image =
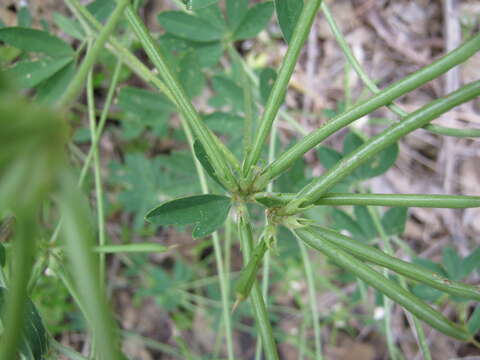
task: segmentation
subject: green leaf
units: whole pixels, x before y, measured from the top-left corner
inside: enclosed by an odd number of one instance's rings
[[[37,86],[36,99],[37,101],[53,105],[63,93],[73,77],[76,72],[76,68],[74,62],[72,61],[59,71],[50,77],[46,80],[42,82]]]
[[[462,262],[461,271],[461,278],[464,278],[468,276],[474,269],[479,267],[480,265],[480,246],[479,246],[472,252],[466,257],[464,259]]]
[[[190,153],[186,151],[174,151],[167,155],[161,155],[151,159],[146,157],[144,153],[127,153],[124,164],[115,163],[111,164],[113,176],[109,178],[114,184],[121,186],[121,190],[118,196],[118,201],[123,207],[125,211],[134,215],[133,226],[135,230],[139,230],[144,224],[144,216],[146,212],[159,202],[174,197],[200,191],[200,187],[196,179],[196,175],[194,163]]]
[[[167,136],[168,120],[171,114],[175,109],[172,103],[162,94],[139,88],[126,86],[122,88],[118,96],[118,104],[121,109],[126,112],[127,116],[123,119],[122,124],[124,130],[123,134],[126,139],[131,139],[141,134],[147,126],[153,129],[153,133],[158,136],[163,137]]]
[[[274,9],[273,2],[269,1],[257,4],[248,10],[242,21],[236,30],[234,34],[234,40],[242,40],[252,38],[258,35],[258,33],[266,27],[272,16],[273,10]]]
[[[259,77],[260,79],[260,93],[262,102],[264,105],[267,101],[274,83],[277,77],[277,73],[276,73],[275,69],[269,67],[262,70]]]
[[[196,157],[212,180],[213,180],[223,188],[225,188],[217,176],[216,177],[215,171],[212,165],[211,164],[207,154],[203,146],[199,140],[195,140],[194,145],[194,152]]]
[[[188,6],[194,11],[199,9],[207,7],[211,5],[219,3],[218,2],[218,0],[183,0],[184,2],[186,1]]]
[[[332,225],[335,229],[342,230],[347,230],[351,235],[351,237],[357,240],[365,240],[365,235],[362,230],[359,224],[349,215],[345,212],[336,208],[330,210],[330,214],[333,220],[333,225]]]
[[[69,44],[68,44],[59,38],[55,37],[44,31],[34,29],[18,27],[9,27],[0,29],[0,40],[10,45],[25,51],[30,52],[43,53],[51,57],[60,57],[73,56],[74,52]]]
[[[426,285],[421,284],[417,284],[412,287],[412,293],[422,299],[426,301],[433,302],[435,302],[442,297],[443,293],[440,291],[436,289]]]
[[[244,106],[244,94],[243,89],[239,86],[232,80],[224,76],[215,76],[212,80],[212,84],[215,91],[229,104],[233,107],[234,111],[239,112],[243,110]]]
[[[35,306],[30,299],[27,299],[26,310],[26,317],[23,329],[23,337],[24,337],[20,352],[22,355],[27,357],[31,354],[30,359],[33,355],[33,360],[43,360],[48,350],[49,345],[48,340],[48,335],[41,318]],[[8,293],[7,289],[0,287],[0,309],[2,309],[5,303]],[[0,313],[3,317],[4,313],[0,311]]]
[[[383,216],[381,220],[382,225],[385,231],[386,235],[395,235],[403,233],[405,231],[405,227],[408,216],[408,208],[404,207],[393,207],[388,210]]]
[[[395,143],[380,152],[367,162],[355,170],[351,176],[358,180],[361,180],[375,177],[384,173],[395,163],[398,153],[398,145]],[[365,142],[359,135],[353,132],[349,132],[346,136],[344,142],[344,147],[343,151],[344,155],[351,153]]]
[[[456,251],[456,250],[450,247],[444,247],[442,253],[442,262],[445,269],[447,273],[449,278],[453,280],[460,280],[463,274],[462,269],[462,262],[463,262],[461,258]]]
[[[6,263],[6,254],[5,247],[0,242],[0,267],[4,267]]]
[[[237,28],[243,20],[248,10],[248,6],[249,0],[226,0],[227,10],[227,18],[229,27],[231,32],[234,33]]]
[[[110,245],[106,245],[98,246],[94,247],[94,251],[98,253],[156,253],[160,253],[165,252],[169,250],[169,248],[159,244],[155,243],[150,243],[145,242],[145,243],[120,244]]]
[[[55,23],[62,31],[76,39],[83,40],[85,36],[84,32],[79,22],[67,17],[60,13],[54,11],[53,18]]]
[[[206,236],[212,233],[222,225],[228,215],[232,203],[229,197],[207,194],[209,195],[200,195],[181,198],[166,202],[148,212],[145,219],[157,225],[179,225],[181,226],[195,224],[192,235],[195,239]]]
[[[185,55],[181,60],[179,64],[180,68],[179,80],[183,86],[190,98],[192,98],[200,95],[205,85],[205,78],[200,68],[200,65],[197,56],[193,52]]]
[[[277,17],[283,36],[287,43],[291,41],[290,40],[297,22],[303,7],[303,0],[275,0],[275,9]]]
[[[467,327],[470,334],[475,335],[480,329],[480,305],[477,305],[473,313],[470,317],[467,324]]]
[[[365,236],[365,240],[370,241],[376,237],[377,233],[372,217],[366,206],[354,206],[354,212],[356,220],[362,231]]]
[[[158,21],[164,28],[168,32],[181,38],[194,41],[204,42],[219,41],[222,37],[222,31],[218,28],[207,21],[197,16],[190,15],[182,11],[166,11],[168,12],[163,12],[158,15]]]
[[[204,121],[211,130],[220,134],[224,135],[228,135],[234,137],[241,137],[243,128],[243,119],[241,116],[230,113],[222,112],[214,112],[203,117]]]
[[[89,3],[86,7],[89,12],[99,21],[102,22],[107,19],[114,10],[116,6],[116,1],[114,0],[96,0],[94,1]]]
[[[14,66],[6,70],[5,73],[21,88],[28,88],[35,87],[43,81],[51,77],[72,62],[72,58],[68,57],[63,58],[47,59],[32,61],[28,60],[19,62]]]
[[[297,159],[289,170],[289,171],[283,174],[277,179],[275,184],[278,188],[278,191],[283,192],[293,191],[294,192],[298,191],[306,184],[307,180],[305,176],[306,165],[303,157],[299,157],[301,158]]]
[[[324,146],[319,146],[317,149],[317,154],[320,162],[327,170],[331,168],[335,165],[342,159],[343,155],[339,152],[331,148]]]
[[[151,116],[157,113],[161,113],[163,112],[170,113],[175,110],[174,106],[164,95],[157,92],[147,91],[149,90],[127,86],[121,89],[118,98],[118,106],[124,111],[136,114],[140,117],[147,116]]]

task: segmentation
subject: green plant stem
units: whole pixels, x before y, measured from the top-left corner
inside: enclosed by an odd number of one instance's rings
[[[75,283],[79,293],[89,295],[82,297],[83,308],[86,312],[86,317],[91,327],[99,360],[119,360],[123,358],[119,349],[119,341],[116,327],[108,307],[105,294],[99,281],[97,259],[92,252],[93,240],[90,236],[89,227],[88,204],[80,194],[72,178],[64,174],[62,180],[62,190],[59,198],[64,221],[62,226],[65,242],[65,246]]]
[[[321,344],[321,334],[319,322],[320,320],[316,297],[316,291],[315,282],[314,278],[312,265],[309,258],[307,250],[305,244],[301,240],[297,238],[299,247],[300,247],[302,259],[308,287],[308,293],[313,326],[314,330],[315,346],[315,359],[319,360],[323,359]]]
[[[108,39],[114,31],[116,26],[120,20],[125,9],[129,2],[129,0],[119,0],[116,7],[106,24],[100,32],[95,42],[83,61],[72,80],[57,104],[58,107],[63,109],[72,105],[80,93],[89,71],[90,71],[100,53],[103,49]]]
[[[480,49],[480,33],[454,50],[436,61],[388,87],[381,92],[358,104],[347,110],[308,135],[302,140],[285,152],[273,163],[268,166],[262,173],[260,177],[256,182],[256,190],[262,190],[270,180],[278,176],[304,154],[329,136],[347,125],[382,106],[389,104],[397,98],[439,76],[460,63],[465,61]]]
[[[316,231],[321,232],[322,236],[337,247],[347,252],[356,257],[374,264],[387,268],[413,280],[419,282],[426,284],[439,290],[453,295],[478,301],[480,301],[480,291],[477,287],[447,279],[421,266],[401,260],[373,247],[352,239],[333,230],[321,226],[317,226]]]
[[[262,295],[265,300],[268,295],[269,282],[270,274],[270,264],[271,256],[268,248],[264,256],[262,275]],[[277,127],[275,123],[272,128],[272,131],[269,142],[268,159],[269,163],[274,161],[276,151],[277,131]],[[256,360],[261,360],[261,339],[258,337],[256,351]],[[267,191],[273,191],[273,181],[267,185]],[[265,226],[268,225],[268,219],[265,215]]]
[[[351,272],[361,279],[381,292],[413,314],[441,332],[452,337],[465,341],[470,340],[471,336],[465,329],[452,322],[441,314],[415,296],[410,293],[394,282],[390,281],[369,266],[356,259],[355,257],[342,250],[322,236],[322,232],[312,228],[298,228],[293,231],[309,246],[323,253],[338,265]]]
[[[175,103],[185,118],[195,135],[203,145],[211,163],[215,170],[219,179],[227,189],[234,192],[237,188],[237,182],[227,161],[232,159],[226,156],[227,154],[220,146],[220,141],[204,124],[172,70],[169,67],[162,53],[154,39],[151,36],[148,30],[131,6],[128,6],[126,10],[126,17],[132,29],[142,44],[148,56],[159,72],[173,98]],[[236,162],[229,165],[236,167]]]
[[[350,193],[327,193],[312,204],[319,206],[352,206],[356,205],[365,206],[413,207],[434,208],[467,208],[480,207],[480,197],[476,196],[449,195],[409,194],[364,194]],[[297,194],[291,193],[283,193],[262,192],[254,194],[254,199],[258,202],[267,207],[280,207],[285,205],[294,199]]]
[[[118,60],[115,67],[107,94],[104,106],[100,115],[100,119],[94,135],[91,141],[91,145],[85,160],[80,174],[78,184],[80,188],[83,184],[84,180],[91,162],[97,149],[107,120],[115,92],[119,79],[120,73],[122,68],[122,64],[121,60]]]
[[[377,209],[370,206],[368,206],[368,210],[373,219],[374,225],[382,240],[386,254],[394,258],[394,252],[389,239],[381,222],[381,220]],[[426,342],[425,335],[422,327],[418,319],[414,316],[406,312],[406,316],[413,318],[413,323],[415,328],[414,332],[416,336],[417,342],[424,356],[424,360],[431,360],[430,352],[428,346]],[[391,345],[389,346],[392,350],[389,350],[394,358],[396,355],[396,349],[393,343],[393,339],[389,339]],[[404,289],[408,290],[406,282],[404,278],[400,278],[399,282]],[[386,321],[387,331],[390,326]],[[388,276],[388,273],[385,269],[385,275]],[[386,298],[384,295],[384,304]],[[421,273],[424,275],[424,272]],[[387,314],[390,315],[390,312]],[[388,323],[390,323],[389,319]]]
[[[259,87],[259,81],[258,77],[255,73],[243,59],[238,53],[237,49],[231,44],[229,44],[229,50],[235,53],[237,58],[246,74],[248,75],[251,81],[255,87]],[[280,117],[284,119],[290,126],[300,134],[304,136],[308,134],[308,130],[306,129],[300,124],[290,115],[284,110],[280,107],[279,112]]]
[[[259,125],[256,137],[254,139],[252,150],[248,155],[244,163],[243,172],[247,177],[252,171],[260,156],[262,148],[274,122],[287,90],[289,82],[302,48],[305,42],[318,10],[321,0],[310,0],[305,4],[299,17],[286,54],[283,61],[276,80],[271,91],[262,116]]]
[[[3,324],[4,329],[0,343],[0,359],[16,359],[19,347],[20,347],[26,314],[25,314],[27,294],[27,286],[34,259],[36,246],[34,240],[36,236],[35,210],[21,210],[17,213],[12,263],[13,264],[11,281],[9,283],[10,287],[6,297],[6,309],[4,309],[5,318]]]
[[[93,149],[94,174],[95,182],[95,190],[97,209],[98,242],[98,246],[104,246],[106,242],[105,239],[105,218],[104,214],[103,191],[101,175],[101,167],[98,146]],[[94,141],[97,132],[97,129],[95,113],[95,107],[93,81],[93,74],[91,70],[87,77],[87,99],[88,113],[92,146]],[[105,253],[99,253],[99,277],[101,286],[104,287],[106,278],[105,277]]]
[[[250,299],[258,328],[261,334],[264,351],[268,360],[279,360],[279,358],[271,326],[266,309],[265,303],[259,287],[257,281],[255,281],[251,290]],[[253,250],[253,238],[251,226],[249,221],[246,207],[242,206],[239,210],[240,215],[238,228],[242,249],[244,264],[248,264]]]
[[[480,94],[480,81],[475,81],[450,94],[443,98],[438,99],[428,104],[411,114],[402,121],[391,126],[379,134],[373,137],[354,151],[347,155],[332,168],[303,188],[297,195],[285,208],[285,213],[289,214],[298,212],[302,208],[313,204],[329,189],[351,173],[355,169],[377,153],[394,143],[407,134],[423,126],[459,104],[466,102],[474,98]]]
[[[391,300],[385,295],[383,295],[383,300],[385,312],[385,329],[387,336],[387,341],[390,357],[394,360],[398,358],[397,356],[398,350],[395,344],[392,331],[391,320],[392,314],[391,310],[393,305]],[[380,219],[377,209],[369,206],[367,209],[372,218],[374,226],[380,236],[385,253],[393,258],[394,252],[391,246],[388,236],[387,236]],[[387,269],[384,269],[384,275],[388,280],[389,276]]]
[[[374,81],[371,80],[354,55],[336,22],[328,6],[325,2],[322,2],[321,9],[323,12],[331,30],[335,38],[348,62],[354,69],[361,80],[372,93],[377,94],[381,92],[382,90],[378,88]],[[480,137],[480,129],[458,129],[430,124],[423,127],[427,130],[434,133],[448,136],[461,137]],[[407,116],[408,113],[395,104],[393,103],[386,106],[398,116],[403,117]]]

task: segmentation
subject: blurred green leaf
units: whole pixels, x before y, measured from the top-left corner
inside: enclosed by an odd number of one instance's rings
[[[227,12],[226,10],[228,24],[231,31],[233,34],[242,21],[247,13],[249,0],[226,0]]]
[[[224,187],[219,179],[215,173],[215,171],[212,165],[211,164],[207,154],[203,146],[200,142],[201,141],[196,140],[194,143],[194,152],[197,159],[201,164],[211,179],[224,188]]]
[[[222,226],[229,212],[232,203],[230,198],[225,196],[207,194],[180,198],[165,202],[148,212],[145,219],[157,225],[179,225],[181,226],[195,224],[192,235],[195,238],[205,237],[213,232]]]
[[[260,92],[262,103],[266,103],[270,94],[270,92],[277,77],[277,74],[274,68],[266,68],[261,71],[259,78],[260,80]]]
[[[460,257],[455,249],[451,247],[444,247],[442,253],[442,263],[446,271],[449,278],[453,280],[460,280],[463,276],[464,273],[462,267],[463,259]]]
[[[435,302],[441,298],[443,294],[442,292],[426,285],[421,284],[417,284],[412,287],[412,293],[422,299],[426,301],[433,302]]]
[[[123,134],[126,139],[130,139],[139,135],[144,131],[147,126],[151,127],[155,135],[163,137],[167,136],[168,120],[170,116],[175,109],[172,103],[162,94],[139,88],[126,86],[121,89],[118,96],[118,104],[121,109],[126,112],[127,116],[122,122],[123,130]]]
[[[188,151],[177,152],[173,151],[170,155],[161,155],[151,159],[140,153],[127,153],[124,165],[117,162],[112,163],[113,176],[109,179],[114,183],[123,187],[118,196],[119,201],[126,211],[134,215],[133,226],[135,230],[139,230],[144,224],[144,215],[158,202],[178,196],[190,193],[194,193],[200,191],[200,187],[195,177],[195,169],[192,157]]]
[[[0,242],[0,267],[4,267],[6,262],[6,256],[5,247]]]
[[[464,259],[462,262],[461,271],[461,275],[460,275],[462,279],[466,277],[471,274],[474,269],[480,267],[480,246],[479,246],[466,257]]]
[[[20,352],[23,356],[29,357],[29,354],[35,360],[43,360],[48,350],[49,345],[48,340],[48,335],[41,318],[35,306],[30,299],[27,299],[25,320],[23,328],[23,340]],[[6,288],[0,287],[0,310],[2,309],[6,301],[8,292]],[[4,314],[1,310],[0,313],[3,318]]]
[[[5,73],[12,78],[16,85],[22,88],[30,88],[39,84],[43,81],[51,77],[72,62],[72,58],[68,57],[63,58],[47,59],[33,61],[27,60],[19,62],[14,66],[5,70]]]
[[[212,82],[213,87],[216,93],[229,104],[232,106],[235,112],[239,112],[243,111],[244,105],[244,94],[243,89],[239,86],[232,80],[224,76],[218,75],[213,77]]]
[[[116,6],[116,1],[114,0],[96,0],[94,1],[89,3],[86,7],[89,12],[99,21],[102,22],[107,19],[114,10]]]
[[[470,317],[467,324],[467,327],[470,334],[475,335],[480,329],[480,305],[477,305],[473,313]]]
[[[359,224],[349,215],[344,211],[336,208],[332,208],[329,214],[332,217],[333,221],[332,227],[339,230],[346,230],[350,233],[351,237],[357,240],[364,241],[365,239],[365,235],[362,230]]]
[[[197,57],[195,53],[191,52],[186,54],[180,61],[179,65],[180,69],[179,79],[190,98],[192,98],[200,95],[205,85],[205,78],[201,70],[199,62]]]
[[[219,0],[183,0],[185,4],[185,1],[189,7],[193,10],[195,11],[196,10],[207,7],[214,4],[217,4]]]
[[[74,62],[72,61],[52,76],[42,82],[37,86],[36,99],[40,102],[53,105],[60,97],[65,90],[68,85],[76,72],[76,68]]]
[[[8,44],[28,52],[42,53],[55,58],[59,58],[73,56],[74,52],[70,45],[59,38],[51,35],[44,31],[34,29],[19,27],[8,27],[0,29],[0,40]]]
[[[222,34],[221,30],[207,21],[197,16],[188,14],[182,11],[166,11],[168,12],[163,12],[158,15],[158,21],[167,32],[184,39],[195,41],[206,42],[217,41],[222,38]]]
[[[242,40],[252,38],[258,35],[258,33],[266,27],[272,16],[273,10],[274,9],[273,2],[269,1],[265,2],[261,2],[250,8],[248,10],[242,21],[239,25],[234,34],[234,40]]]
[[[62,31],[76,39],[82,40],[85,38],[85,34],[79,22],[63,15],[63,14],[54,11],[53,15],[53,19],[55,23]]]
[[[367,207],[365,206],[354,206],[354,213],[358,224],[362,230],[362,232],[365,236],[365,240],[370,241],[374,239],[377,235],[377,232],[374,223],[373,219]]]
[[[221,112],[214,112],[204,116],[203,119],[209,128],[213,131],[223,135],[228,135],[233,137],[237,137],[242,136],[243,123],[243,118],[237,115],[231,113]]]
[[[362,180],[378,176],[384,173],[395,163],[398,153],[398,144],[394,144],[376,154],[373,158],[356,169],[351,176],[358,180]],[[343,151],[344,155],[351,153],[365,142],[360,136],[353,132],[349,132],[344,139],[344,146]]]
[[[275,0],[275,9],[278,21],[285,40],[286,40],[287,44],[290,40],[299,17],[303,7],[303,0]]]
[[[393,207],[386,211],[381,220],[382,225],[385,231],[386,235],[397,235],[402,233],[405,231],[405,227],[408,216],[408,208],[404,207]]]

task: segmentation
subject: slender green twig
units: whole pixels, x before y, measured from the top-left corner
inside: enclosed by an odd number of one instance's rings
[[[270,273],[270,264],[271,256],[270,251],[268,248],[263,258],[262,289],[262,295],[264,299],[267,299],[268,293]],[[271,162],[273,161],[275,157],[277,137],[277,125],[273,124],[271,136],[269,142],[268,157],[268,161]],[[258,360],[261,358],[261,341],[260,337],[257,341],[256,356],[254,357]],[[267,191],[273,191],[273,181],[267,185]],[[265,217],[266,226],[268,222],[267,217]]]
[[[374,81],[371,80],[354,55],[330,11],[328,5],[322,1],[321,8],[334,36],[348,62],[354,69],[359,77],[371,92],[375,94],[381,93],[382,90],[378,88]],[[448,136],[463,137],[480,137],[480,129],[460,129],[450,128],[437,125],[429,124],[423,127],[429,131],[434,133]],[[401,117],[405,117],[409,114],[394,103],[392,103],[387,105],[388,108],[397,115]]]
[[[108,39],[114,31],[116,26],[120,20],[126,7],[129,3],[129,0],[119,0],[115,9],[106,24],[101,31],[92,47],[88,52],[80,67],[59,101],[57,105],[60,108],[64,108],[71,105],[76,99],[80,92],[88,74]]]
[[[322,236],[339,248],[361,259],[392,270],[415,281],[423,283],[447,293],[457,296],[480,301],[480,291],[477,287],[447,279],[421,266],[404,261],[389,255],[380,250],[350,238],[335,231],[321,226],[315,228],[322,232]]]
[[[261,334],[263,347],[268,360],[278,360],[279,358],[271,326],[266,309],[263,297],[257,282],[255,281],[252,288],[250,296],[251,302],[257,325]],[[239,208],[240,215],[238,227],[242,248],[242,252],[245,264],[249,263],[251,254],[253,250],[253,239],[251,226],[246,207]]]
[[[305,242],[310,246],[322,252],[340,266],[353,273],[358,277],[384,294],[402,306],[416,316],[443,333],[466,342],[472,337],[465,329],[452,322],[441,314],[415,296],[410,293],[394,282],[387,279],[382,275],[351,255],[337,247],[323,236],[323,233],[313,228],[299,228],[293,231]]]
[[[439,76],[460,63],[465,61],[480,49],[480,34],[467,41],[456,49],[436,61],[386,88],[381,92],[347,110],[308,135],[303,139],[285,152],[273,163],[268,166],[257,180],[255,188],[259,190],[263,189],[270,180],[276,177],[291,166],[294,161],[332,134],[365,115],[377,109],[382,106],[389,104],[397,98]]]
[[[16,232],[14,242],[13,257],[12,261],[13,267],[9,291],[6,297],[6,308],[5,312],[6,316],[3,323],[4,329],[0,344],[0,359],[14,359],[18,357],[17,353],[22,337],[23,326],[26,314],[25,314],[27,294],[26,290],[30,273],[32,268],[36,245],[34,241],[36,236],[35,231],[35,211],[23,209],[18,212],[16,222]]]
[[[387,343],[388,349],[390,356],[393,360],[397,359],[398,350],[395,344],[392,331],[391,323],[392,311],[391,312],[393,303],[386,295],[383,295],[384,311],[385,311],[384,318],[385,329],[387,337]],[[393,257],[394,253],[392,248],[388,237],[384,229],[377,211],[377,209],[369,206],[367,209],[373,220],[374,226],[380,236],[384,250],[386,254]],[[388,280],[389,276],[387,269],[384,269],[384,275]]]
[[[98,264],[97,259],[91,251],[93,243],[88,227],[88,205],[77,189],[74,180],[66,176],[61,179],[62,185],[60,204],[64,221],[62,226],[65,242],[65,246],[74,279],[79,292],[88,295],[82,297],[81,301],[93,332],[96,349],[101,359],[122,359],[115,325],[107,304],[105,293],[101,289],[98,274]]]
[[[373,194],[341,193],[327,193],[315,202],[314,205],[319,206],[351,206],[355,205],[372,206],[412,207],[435,208],[463,208],[480,207],[480,197],[476,196],[449,195],[409,194]],[[254,195],[254,199],[266,207],[280,207],[285,205],[294,199],[297,194],[289,193],[282,193],[260,192]]]
[[[443,98],[437,99],[411,114],[402,121],[391,126],[384,131],[368,140],[365,144],[359,147],[354,151],[347,155],[333,167],[301,190],[297,195],[285,208],[285,213],[297,212],[300,208],[314,204],[326,191],[339,182],[355,169],[366,161],[372,156],[395,142],[407,134],[427,124],[431,121],[459,104],[466,102],[474,98],[480,94],[480,81],[475,81],[450,94]]]
[[[321,344],[321,334],[319,322],[320,320],[316,296],[316,289],[312,265],[310,261],[308,253],[305,244],[299,239],[297,239],[301,251],[302,261],[304,265],[304,269],[308,286],[308,294],[312,319],[313,329],[314,327],[315,349],[315,353],[316,355],[315,359],[319,360],[323,359]]]
[[[252,171],[261,154],[261,150],[270,131],[279,109],[286,93],[290,79],[301,50],[305,42],[321,2],[321,0],[311,0],[305,4],[299,17],[286,54],[284,58],[276,80],[271,91],[265,107],[265,109],[260,121],[258,131],[253,143],[252,151],[248,155],[244,163],[243,172],[247,177]]]
[[[104,215],[103,192],[100,161],[98,146],[93,151],[95,187],[97,210],[98,241],[98,246],[105,246],[105,219]],[[95,112],[95,104],[93,90],[93,75],[91,70],[87,77],[87,97],[88,113],[92,143],[93,144],[97,131]],[[105,283],[105,253],[99,253],[99,277],[101,286],[103,287]]]
[[[184,116],[190,127],[205,149],[210,161],[216,172],[220,180],[227,189],[234,191],[238,188],[235,178],[229,165],[236,166],[236,161],[230,164],[227,163],[227,154],[220,145],[221,141],[210,131],[201,120],[199,115],[188,98],[187,94],[170,68],[157,44],[151,36],[150,33],[131,6],[127,6],[126,15],[128,22],[142,44],[144,49],[152,62],[156,67],[163,79],[176,104]]]

